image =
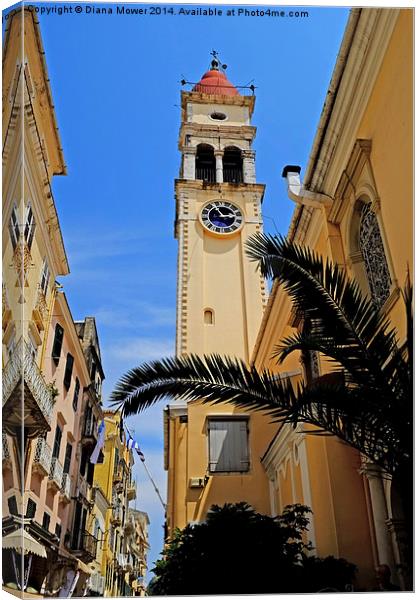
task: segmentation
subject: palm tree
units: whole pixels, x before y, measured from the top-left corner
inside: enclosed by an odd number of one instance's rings
[[[341,268],[311,251],[283,238],[259,234],[248,240],[247,252],[250,259],[257,262],[263,275],[281,281],[291,299],[293,309],[304,324],[300,331],[280,341],[275,350],[279,363],[294,351],[319,353],[331,362],[330,374],[293,385],[290,379],[282,380],[266,370],[260,371],[238,359],[213,355],[201,357],[194,355],[168,358],[140,365],[124,375],[116,385],[111,397],[126,416],[137,413],[164,398],[191,400],[214,403],[230,402],[239,407],[264,411],[275,420],[295,426],[300,422],[316,427],[309,433],[336,436],[380,467],[385,475],[392,477],[392,485],[401,499],[405,517],[407,545],[404,552],[409,583],[412,566],[413,432],[413,405],[412,400],[413,376],[412,290],[408,275],[403,297],[406,315],[406,339],[400,344],[395,331],[379,307],[363,295],[357,283],[347,277]]]
[[[303,380],[295,387],[289,379],[281,380],[267,370],[260,371],[238,359],[216,355],[202,357],[194,355],[168,358],[144,364],[132,369],[119,380],[110,399],[122,409],[123,416],[133,415],[164,398],[180,399],[216,403],[230,402],[240,407],[265,411],[275,420],[296,425],[301,422],[317,427],[312,433],[334,435],[356,449],[402,483],[406,497],[410,495],[412,475],[412,289],[408,278],[403,296],[406,308],[407,336],[405,343],[399,344],[395,331],[381,311],[369,298],[363,296],[357,283],[347,277],[341,268],[311,251],[281,237],[259,234],[248,240],[248,256],[259,264],[263,276],[279,279],[290,296],[294,310],[306,325],[301,331],[281,341],[275,350],[280,363],[293,351],[318,352],[331,361],[331,373],[305,384]]]

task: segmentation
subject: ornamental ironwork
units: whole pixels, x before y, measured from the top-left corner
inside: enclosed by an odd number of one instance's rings
[[[12,355],[4,368],[3,374],[2,403],[3,407],[21,380],[23,375],[25,384],[26,384],[48,424],[50,424],[54,405],[54,399],[48,386],[45,382],[44,378],[33,356],[31,348],[28,342],[21,337],[15,347]]]
[[[51,461],[51,466],[49,476],[49,480],[55,484],[58,489],[61,489],[62,485],[63,475],[63,467],[57,457],[53,457]]]
[[[375,305],[379,308],[383,305],[390,293],[391,283],[391,279],[377,217],[371,208],[371,204],[364,204],[361,213],[359,236],[360,249],[363,257],[365,268],[372,299]]]
[[[47,444],[45,439],[40,437],[37,441],[35,452],[33,460],[33,464],[35,468],[41,467],[45,473],[45,474],[49,474],[51,469],[52,453],[50,446]]]

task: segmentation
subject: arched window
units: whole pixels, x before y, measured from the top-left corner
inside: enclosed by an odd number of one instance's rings
[[[243,183],[243,163],[241,151],[239,148],[233,147],[227,147],[224,152],[223,161],[223,181],[231,183]]]
[[[371,207],[371,203],[365,203],[362,208],[360,217],[359,234],[359,242],[372,299],[377,307],[381,307],[390,294],[391,282],[390,272],[387,262],[383,243],[377,218]]]
[[[196,178],[204,181],[212,183],[216,181],[216,165],[213,147],[207,144],[200,144],[197,146],[196,159]]]

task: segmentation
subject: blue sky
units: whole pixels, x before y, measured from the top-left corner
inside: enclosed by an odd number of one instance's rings
[[[115,15],[115,5],[94,5],[114,7],[113,15],[74,14],[40,16],[41,30],[68,175],[54,179],[53,188],[71,271],[70,275],[62,280],[75,320],[91,314],[97,319],[105,375],[105,401],[119,375],[140,362],[174,353],[177,243],[173,236],[174,207],[174,179],[178,174],[180,159],[176,144],[180,120],[180,80],[198,81],[210,64],[210,50],[216,49],[228,66],[227,75],[234,84],[243,85],[253,80],[257,98],[253,122],[258,127],[255,145],[258,182],[267,184],[263,210],[266,231],[286,233],[294,206],[286,195],[281,173],[284,164],[301,164],[304,171],[349,11],[344,8],[307,8],[308,18],[250,17],[208,17],[169,15]],[[167,492],[162,456],[162,404],[129,421],[146,456],[146,460],[162,492]],[[157,559],[163,543],[163,511],[141,465],[137,463],[138,493],[137,507],[148,512],[151,520],[149,566]]]

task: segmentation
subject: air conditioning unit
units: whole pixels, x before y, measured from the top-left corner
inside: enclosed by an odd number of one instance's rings
[[[189,485],[190,488],[204,488],[204,487],[206,483],[206,478],[204,477],[192,477],[194,478],[190,478]]]

